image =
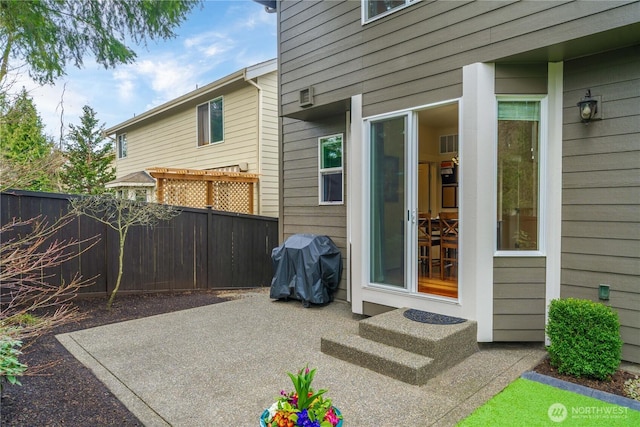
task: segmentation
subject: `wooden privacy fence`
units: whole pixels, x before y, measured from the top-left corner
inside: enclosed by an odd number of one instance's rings
[[[152,177],[156,179],[156,200],[160,203],[182,206],[201,207],[201,208],[210,207],[215,210],[252,214],[254,210],[254,188],[258,180],[258,175],[254,174],[239,172],[200,170],[167,168],[152,168],[147,170]]]
[[[128,293],[199,290],[270,286],[272,275],[271,250],[278,245],[278,220],[273,218],[215,211],[211,209],[179,208],[182,213],[170,220],[164,221],[153,227],[132,226],[127,237],[124,257],[125,261],[120,293]],[[96,236],[100,239],[97,244],[54,270],[45,272],[52,275],[51,282],[68,281],[77,271],[85,278],[95,277],[95,283],[80,292],[88,294],[108,294],[112,291],[118,268],[118,234],[105,225],[83,216],[76,218],[57,233],[52,239],[63,240],[73,239],[82,240]],[[41,215],[46,217],[50,223],[68,212],[71,195],[22,191],[8,191],[0,195],[0,222],[3,226],[13,218],[29,219]],[[0,238],[4,242],[12,237],[5,232]]]

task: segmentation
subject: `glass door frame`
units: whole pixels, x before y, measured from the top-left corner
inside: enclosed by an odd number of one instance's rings
[[[404,250],[404,286],[400,287],[382,283],[376,283],[371,280],[371,270],[372,258],[370,249],[365,257],[364,270],[366,277],[365,286],[376,289],[387,290],[421,296],[439,300],[452,300],[448,298],[443,298],[437,295],[418,293],[418,226],[418,166],[419,162],[418,119],[419,112],[445,105],[454,104],[458,105],[458,128],[460,133],[462,123],[461,116],[462,101],[459,97],[443,101],[403,110],[363,118],[363,174],[365,186],[363,190],[363,218],[365,222],[362,230],[371,230],[371,157],[372,153],[371,134],[371,124],[395,118],[405,117],[405,132],[404,151],[405,173],[404,180],[405,190],[404,211],[406,216],[404,222],[405,241]],[[365,248],[371,248],[372,239],[369,232],[365,232],[363,242]],[[460,299],[460,273],[458,279],[458,302]],[[463,151],[460,146],[459,152]]]

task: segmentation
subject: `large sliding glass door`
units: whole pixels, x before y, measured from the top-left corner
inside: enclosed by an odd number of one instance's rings
[[[370,264],[369,279],[371,283],[386,285],[402,288],[406,287],[406,277],[407,241],[406,237],[407,217],[407,152],[408,115],[402,115],[369,122],[370,161],[369,168],[369,208]]]
[[[365,120],[366,137],[368,142],[367,172],[365,192],[368,208],[367,216],[368,280],[370,285],[441,297],[458,298],[457,269],[457,245],[453,261],[447,261],[447,273],[456,272],[443,278],[442,269],[438,214],[445,212],[457,220],[457,196],[454,204],[444,197],[445,181],[440,177],[443,164],[453,164],[452,160],[458,161],[458,102],[450,102],[373,118]],[[455,146],[442,148],[442,140],[456,140]],[[450,180],[446,182],[446,189],[457,188],[457,179],[454,184]],[[435,235],[425,243],[424,234]],[[425,230],[425,224],[430,226]]]

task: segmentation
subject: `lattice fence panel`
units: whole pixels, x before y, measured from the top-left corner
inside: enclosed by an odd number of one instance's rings
[[[164,198],[163,202],[166,204],[191,207],[202,208],[206,207],[207,203],[206,193],[207,189],[207,183],[203,181],[197,181],[173,179],[168,179],[165,181]]]
[[[227,171],[196,170],[171,168],[151,168],[147,170],[157,181],[157,198],[159,203],[200,208],[211,206],[214,210],[253,214],[254,187],[259,181],[259,176],[255,174]]]
[[[212,191],[213,209],[217,210],[244,213],[251,213],[252,211],[251,201],[249,196],[252,183],[232,181],[218,181],[213,182]]]

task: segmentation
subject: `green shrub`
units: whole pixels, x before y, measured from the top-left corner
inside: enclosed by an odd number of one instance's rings
[[[586,376],[602,380],[616,372],[620,363],[622,343],[620,336],[618,314],[605,305],[587,300],[569,298],[552,300],[549,310],[549,315],[546,331],[551,344],[547,348],[552,366],[557,367],[560,373],[572,375],[578,377]]]
[[[22,375],[27,368],[28,367],[18,361],[18,357],[21,353],[18,349],[21,345],[20,341],[11,339],[8,336],[0,335],[0,391],[3,387],[4,381],[14,384],[21,385],[21,384],[17,377]]]

